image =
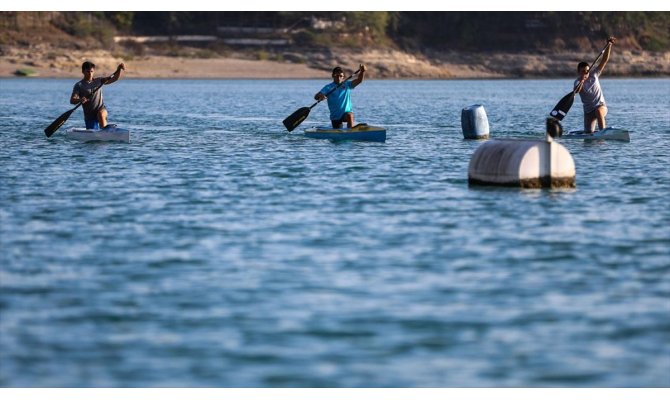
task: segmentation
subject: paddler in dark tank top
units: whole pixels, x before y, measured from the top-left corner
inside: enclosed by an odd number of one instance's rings
[[[104,129],[107,125],[107,118],[108,114],[104,103],[101,89],[102,85],[114,83],[120,78],[122,70],[125,70],[125,63],[119,64],[114,74],[108,77],[102,77],[94,78],[95,64],[89,61],[82,63],[82,71],[84,78],[75,84],[73,90],[70,101],[71,104],[77,104],[81,101],[84,114],[86,129]]]

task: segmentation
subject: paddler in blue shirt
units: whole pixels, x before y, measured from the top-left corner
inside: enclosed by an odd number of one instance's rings
[[[315,100],[320,101],[326,99],[326,94],[332,91],[327,97],[332,127],[337,129],[342,128],[343,122],[346,122],[348,128],[352,128],[354,124],[354,115],[352,111],[351,95],[350,97],[351,90],[363,82],[367,68],[364,64],[360,64],[359,72],[356,79],[352,81],[345,81],[343,68],[339,67],[335,67],[332,72],[333,82],[325,86],[314,96]]]
[[[121,71],[126,69],[124,63],[119,64],[114,74],[108,77],[102,77],[94,78],[95,64],[89,61],[85,61],[82,65],[82,71],[84,78],[75,84],[73,90],[70,101],[71,104],[75,104],[82,103],[86,128],[89,129],[104,129],[107,125],[107,118],[108,114],[103,100],[101,86],[115,82],[121,77]]]
[[[597,67],[592,71],[589,70],[589,64],[585,62],[580,62],[577,67],[579,76],[574,82],[574,86],[579,94],[583,104],[584,114],[584,133],[593,133],[597,121],[600,131],[606,128],[605,116],[607,115],[607,108],[600,84],[599,77],[603,71],[605,66],[609,60],[612,46],[617,40],[613,37],[608,38],[608,45],[602,59]]]

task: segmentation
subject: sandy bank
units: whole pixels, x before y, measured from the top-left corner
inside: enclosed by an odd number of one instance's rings
[[[97,65],[99,74],[112,73],[119,62],[124,61],[127,66],[126,78],[169,78],[176,79],[193,78],[216,79],[289,79],[328,78],[330,69],[336,64],[354,70],[361,61],[369,66],[368,78],[435,79],[519,78],[572,76],[577,63],[582,60],[592,61],[594,54],[563,53],[559,54],[461,53],[440,53],[429,58],[393,50],[373,50],[357,53],[337,50],[295,53],[285,53],[284,59],[293,61],[250,60],[241,55],[217,58],[191,58],[158,56],[126,57],[101,50],[87,52],[50,48],[38,46],[29,49],[21,48],[3,48],[0,57],[0,77],[14,77],[17,70],[32,71],[39,77],[58,78],[81,78],[80,65],[85,60],[93,60]],[[612,76],[670,76],[670,53],[657,53],[622,51],[614,51],[606,72]]]
[[[167,78],[178,79],[193,78],[216,79],[261,78],[280,78],[291,79],[318,77],[323,76],[323,72],[303,64],[295,64],[272,61],[258,61],[235,58],[213,58],[207,59],[155,56],[126,59],[122,57],[116,57],[108,52],[102,51],[96,51],[84,53],[76,52],[68,52],[61,55],[37,56],[33,54],[24,54],[18,51],[10,56],[4,56],[0,58],[0,77],[8,77],[15,76],[16,71],[22,69],[29,69],[36,72],[36,76],[51,78],[81,78],[81,63],[86,60],[91,60],[96,64],[97,70],[96,76],[114,72],[119,62],[125,62],[127,69],[124,78]]]

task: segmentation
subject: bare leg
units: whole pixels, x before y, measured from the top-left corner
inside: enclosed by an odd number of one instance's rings
[[[592,133],[594,132],[597,119],[596,111],[594,111],[587,114],[584,114],[584,133]]]
[[[598,125],[600,130],[602,130],[606,128],[606,124],[605,117],[607,114],[608,110],[606,106],[601,106],[596,109],[596,114]]]
[[[346,116],[347,127],[350,128],[352,128],[354,124],[354,117],[353,113],[347,113]]]
[[[108,114],[106,109],[104,108],[98,112],[98,120],[100,127],[100,129],[104,129],[107,125],[107,118]]]

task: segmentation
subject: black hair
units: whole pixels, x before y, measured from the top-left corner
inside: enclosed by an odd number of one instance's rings
[[[332,74],[335,74],[344,73],[344,72],[342,68],[338,66],[333,69]]]
[[[583,61],[579,63],[577,69],[578,73],[580,71],[582,67],[586,67],[590,65],[587,62],[583,62]]]
[[[90,69],[91,68],[95,68],[95,64],[89,61],[85,61],[82,65],[82,73],[86,70]]]

